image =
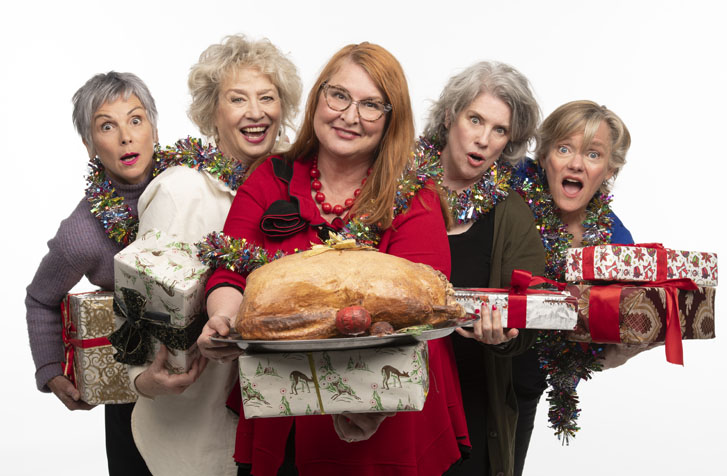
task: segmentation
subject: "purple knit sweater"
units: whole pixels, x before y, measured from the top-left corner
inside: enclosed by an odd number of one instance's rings
[[[79,282],[85,274],[91,283],[105,290],[114,290],[114,274],[113,257],[124,247],[108,237],[99,221],[91,214],[89,201],[84,197],[69,217],[62,221],[55,237],[48,242],[49,253],[42,260],[31,284],[27,287],[26,304],[30,345],[36,369],[35,377],[38,389],[44,392],[50,392],[47,382],[56,376],[62,375],[62,363],[64,359],[64,348],[62,340],[62,321],[60,305],[69,290]],[[142,183],[134,185],[124,185],[113,182],[117,194],[123,197],[136,216],[138,199],[150,181],[149,177]]]

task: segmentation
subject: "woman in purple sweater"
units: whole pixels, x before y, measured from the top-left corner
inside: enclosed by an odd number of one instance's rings
[[[63,373],[64,351],[60,305],[66,295],[84,276],[93,284],[105,290],[114,290],[113,256],[135,239],[138,222],[136,210],[138,199],[152,177],[154,145],[157,140],[157,113],[154,100],[145,84],[135,74],[110,72],[93,76],[74,96],[73,122],[89,154],[91,171],[85,196],[70,215],[62,221],[55,237],[47,243],[49,248],[27,290],[26,300],[27,320],[31,350],[35,364],[37,388],[43,392],[52,392],[70,410],[88,410],[93,407],[80,399],[80,393]],[[133,441],[130,429],[131,404],[105,405],[106,447],[110,475],[141,475],[150,474]],[[101,206],[104,215],[93,213],[94,206],[102,203],[110,207]],[[108,202],[118,197],[122,201]]]

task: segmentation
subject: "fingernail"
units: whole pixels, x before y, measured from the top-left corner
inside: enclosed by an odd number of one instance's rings
[[[497,305],[493,303],[492,308],[493,312],[495,310],[497,310]]]

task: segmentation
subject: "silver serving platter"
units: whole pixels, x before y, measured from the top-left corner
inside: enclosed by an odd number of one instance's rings
[[[411,345],[421,341],[426,341],[445,337],[452,333],[456,328],[466,325],[470,320],[466,319],[461,321],[450,321],[447,326],[423,331],[415,334],[407,333],[398,333],[382,336],[369,336],[304,340],[246,340],[236,333],[226,336],[212,336],[210,340],[220,343],[234,344],[249,353],[282,352],[301,352],[335,350],[355,349]]]

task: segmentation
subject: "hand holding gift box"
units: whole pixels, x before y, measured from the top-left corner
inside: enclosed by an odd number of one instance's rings
[[[688,278],[701,286],[717,286],[717,255],[713,253],[675,250],[664,247],[660,244],[637,244],[635,245],[603,245],[568,249],[566,261],[566,282],[591,281],[642,281],[647,282],[659,280]]]
[[[501,313],[502,326],[508,328],[518,328],[564,330],[573,330],[577,321],[577,301],[568,292],[537,289],[529,289],[530,287],[545,283],[561,288],[566,285],[540,277],[533,277],[531,273],[521,270],[513,270],[510,289],[468,288],[455,288],[455,298],[464,308],[468,314],[479,317],[481,307],[485,305],[490,306],[495,304]]]
[[[194,245],[176,241],[162,232],[151,230],[115,256],[115,306],[119,317],[118,330],[110,337],[117,350],[116,359],[135,366],[152,361],[162,342],[170,350],[167,362],[168,370],[173,373],[185,373],[199,355],[195,342],[206,320],[206,315],[203,309],[204,285],[209,274],[208,267],[199,262]]]
[[[75,384],[81,395],[81,400],[92,405],[128,403],[136,401],[136,393],[132,390],[125,366],[115,360],[112,346],[107,337],[114,329],[113,292],[92,292],[68,295],[62,304],[63,326],[63,338],[65,349],[64,375]]]

